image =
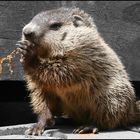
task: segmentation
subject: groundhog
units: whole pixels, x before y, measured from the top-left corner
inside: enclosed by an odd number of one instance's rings
[[[54,116],[59,116],[66,115],[75,120],[81,126],[74,130],[74,133],[95,133],[99,130],[110,130],[122,126],[126,127],[132,124],[140,123],[140,102],[136,100],[136,96],[133,87],[130,82],[130,79],[123,65],[118,56],[108,44],[104,40],[99,33],[93,19],[89,14],[78,8],[71,8],[61,7],[63,8],[54,9],[41,12],[34,17],[28,24],[23,27],[21,41],[19,41],[19,50],[21,53],[21,60],[24,70],[24,75],[27,85],[28,90],[30,91],[31,103],[33,108],[33,112],[37,114],[38,118],[38,122],[25,132],[31,135],[40,135],[43,133],[45,126],[50,126],[55,124]]]

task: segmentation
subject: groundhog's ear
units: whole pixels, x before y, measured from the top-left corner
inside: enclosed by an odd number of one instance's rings
[[[75,27],[77,27],[85,25],[82,17],[78,15],[73,15],[73,23]]]

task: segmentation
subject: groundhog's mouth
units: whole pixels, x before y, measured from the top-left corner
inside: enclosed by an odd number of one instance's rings
[[[35,44],[35,40],[33,38],[29,38],[25,36],[24,37],[23,43],[25,41],[27,41],[31,44]]]

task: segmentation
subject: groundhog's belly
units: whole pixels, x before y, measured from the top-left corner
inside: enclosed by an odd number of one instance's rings
[[[64,87],[65,86],[57,87],[52,86],[54,85],[50,86],[55,88],[49,88],[45,82],[42,87],[43,91],[48,91],[48,88],[50,91],[49,101],[51,106],[50,109],[55,108],[53,112],[57,113],[56,112],[56,110],[58,110],[62,109],[62,113],[63,113],[71,117],[77,121],[81,123],[86,124],[90,123],[91,124],[95,122],[96,124],[102,128],[113,128],[117,126],[123,122],[127,122],[128,119],[127,119],[129,115],[127,109],[129,106],[129,98],[123,98],[123,104],[122,101],[122,96],[117,98],[116,99],[116,94],[120,93],[118,87],[116,93],[111,94],[111,99],[117,101],[117,104],[110,102],[110,96],[106,96],[104,93],[100,98],[98,93],[95,94],[93,90],[91,92],[90,84],[89,80],[84,83],[74,84],[70,86]],[[46,92],[46,96],[48,96],[47,92]],[[53,93],[53,99],[51,93]],[[31,84],[32,88],[33,84]],[[119,104],[119,108],[117,107]],[[59,101],[57,100],[60,99]],[[105,93],[105,89],[104,92]]]
[[[92,110],[89,110],[91,109],[85,107],[84,104],[80,106],[77,104],[76,106],[76,103],[72,102],[73,103],[68,102],[66,103],[64,103],[63,106],[63,110],[64,114],[65,114],[72,118],[79,123],[83,124],[87,124],[90,123],[90,125],[92,120],[93,122],[93,115],[90,114],[92,114]]]
[[[127,110],[122,106],[120,106],[120,109],[115,109],[115,105],[114,107],[113,106],[107,107],[107,104],[105,104],[105,105],[101,103],[101,100],[96,100],[96,98],[93,93],[89,93],[85,91],[81,91],[65,93],[61,92],[60,98],[62,99],[63,103],[63,112],[74,119],[79,123],[84,124],[96,124],[98,127],[106,129],[107,128],[114,128],[118,126],[124,122],[127,122]],[[113,113],[112,110],[113,108],[114,108]],[[89,97],[88,93],[89,94],[91,95]]]
[[[90,100],[88,99],[92,99],[88,97],[88,93],[86,93],[86,91],[77,90],[75,91],[76,90],[71,91],[67,92],[69,91],[63,90],[62,89],[57,93],[60,98],[61,98],[63,109],[64,114],[69,115],[67,116],[71,117],[77,121],[77,122],[82,123],[87,123],[89,122],[90,124],[92,119],[93,121],[93,117],[94,107],[93,109],[94,100]],[[72,86],[71,89],[73,88]]]

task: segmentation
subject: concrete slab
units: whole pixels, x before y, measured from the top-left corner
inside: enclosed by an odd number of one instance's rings
[[[42,136],[25,136],[24,134],[25,130],[29,128],[29,127],[34,124],[23,124],[21,125],[16,125],[10,126],[0,127],[0,139],[140,139],[140,133],[138,133],[130,131],[124,131],[120,130],[108,132],[101,132],[98,134],[72,134],[72,132],[73,128],[71,127],[61,126],[57,127],[57,126],[53,128],[46,129]]]

